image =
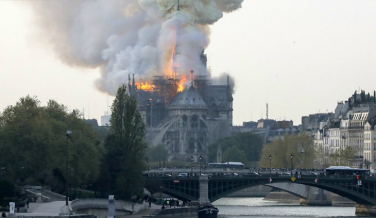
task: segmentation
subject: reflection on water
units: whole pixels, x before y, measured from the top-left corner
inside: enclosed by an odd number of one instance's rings
[[[212,203],[219,209],[219,218],[230,218],[234,217],[239,218],[249,218],[260,217],[264,218],[293,217],[305,218],[308,217],[315,217],[319,218],[323,217],[327,218],[336,217],[350,217],[355,218],[355,207],[319,206],[300,206],[299,203],[282,203],[274,201],[266,201],[261,198],[240,198],[223,198],[218,200]]]

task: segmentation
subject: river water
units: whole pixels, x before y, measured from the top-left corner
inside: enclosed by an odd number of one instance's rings
[[[241,198],[237,197],[233,197],[231,198],[222,198],[212,203],[217,207],[219,210],[218,218],[253,218],[257,217],[266,218],[283,218],[290,217],[309,218],[313,217],[318,218],[329,218],[338,217],[345,218],[350,217],[355,218],[355,206],[340,207],[342,206],[300,206],[298,202],[294,203],[283,203],[275,201],[267,201],[262,198],[251,198],[245,197]]]

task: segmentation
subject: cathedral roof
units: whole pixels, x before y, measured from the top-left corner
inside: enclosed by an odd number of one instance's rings
[[[172,107],[195,108],[206,108],[207,106],[203,99],[200,95],[196,90],[192,84],[188,89],[186,89],[182,92],[178,93],[172,100],[169,106],[170,108]]]

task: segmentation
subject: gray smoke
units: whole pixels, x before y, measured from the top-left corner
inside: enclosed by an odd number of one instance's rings
[[[214,23],[222,17],[224,12],[229,12],[239,9],[243,0],[180,0],[180,11],[177,11],[177,0],[76,0],[72,1],[56,0],[48,1],[32,1],[31,4],[40,25],[42,39],[50,44],[58,57],[67,64],[80,67],[101,68],[101,77],[95,82],[98,89],[104,92],[114,95],[119,85],[127,82],[129,74],[135,74],[138,79],[148,79],[155,75],[169,75],[172,70],[172,54],[176,44],[177,56],[176,60],[179,64],[179,74],[188,75],[192,68],[198,76],[207,74],[206,70],[200,60],[200,52],[209,45],[209,25]]]
[[[218,77],[212,78],[212,84],[215,85],[224,85],[228,82],[230,86],[232,94],[234,94],[236,88],[235,83],[236,85],[235,79],[234,77],[229,74],[230,73],[222,72]]]

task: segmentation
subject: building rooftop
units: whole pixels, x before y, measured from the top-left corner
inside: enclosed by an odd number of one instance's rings
[[[177,107],[192,108],[207,108],[207,106],[205,102],[198,92],[196,90],[192,84],[189,88],[190,89],[185,89],[184,91],[177,94],[172,100],[169,106],[171,108]]]

